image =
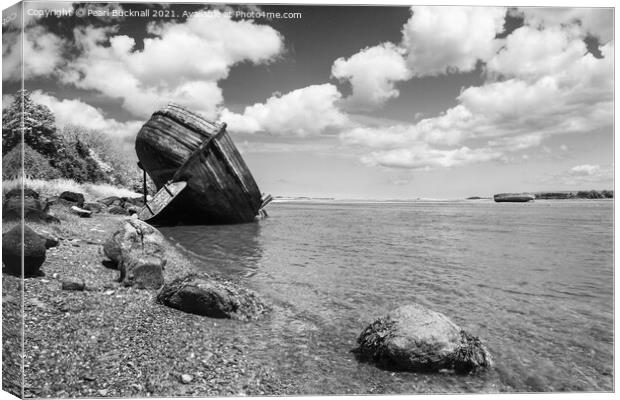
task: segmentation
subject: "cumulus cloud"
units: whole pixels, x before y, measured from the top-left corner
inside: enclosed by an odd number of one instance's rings
[[[523,7],[511,12],[519,14],[524,18],[524,23],[539,29],[543,29],[555,26],[567,25],[579,32],[582,36],[589,35],[597,37],[601,43],[605,44],[613,39],[613,8],[594,8],[578,7],[572,8],[550,7]]]
[[[502,31],[507,8],[489,7],[436,7],[420,6],[411,8],[412,15],[402,29],[402,39],[399,44],[387,43],[365,48],[347,59],[343,57],[336,60],[332,67],[332,76],[342,81],[347,79],[351,84],[353,94],[345,99],[344,105],[351,110],[369,110],[383,106],[388,100],[399,96],[399,91],[395,86],[397,82],[406,81],[414,77],[434,76],[449,73],[466,72],[474,70],[479,60],[486,61],[501,47],[501,40],[495,40],[496,35]]]
[[[2,76],[2,81],[18,81],[22,79],[22,67],[25,80],[35,77],[52,75],[63,62],[63,52],[66,42],[54,34],[49,32],[43,26],[32,26],[25,28],[24,33],[18,32],[9,32],[3,33]],[[22,55],[22,43],[23,45],[23,58]]]
[[[204,18],[193,16],[183,23],[172,22],[152,23],[148,26],[148,33],[154,37],[145,38],[143,48],[137,51],[135,40],[129,36],[116,34],[116,27],[77,27],[74,32],[75,40],[81,54],[70,63],[63,79],[65,83],[71,83],[82,89],[94,89],[110,97],[122,99],[124,107],[136,116],[146,117],[156,108],[170,101],[181,103],[209,117],[215,117],[223,98],[217,82],[227,77],[231,67],[246,60],[256,64],[272,61],[283,49],[282,36],[270,26],[257,24],[250,20],[233,21],[229,16],[214,11],[206,24]]]
[[[403,50],[391,43],[384,43],[378,46],[370,47],[364,49],[347,59],[343,57],[336,60],[332,67],[332,76],[340,80],[349,80],[352,87],[352,95],[345,100],[347,108],[355,110],[363,110],[383,106],[386,101],[399,95],[399,91],[395,87],[395,82],[409,80],[412,75],[403,58]]]
[[[487,60],[501,46],[501,41],[495,39],[496,35],[502,32],[507,8],[499,7],[444,7],[422,6],[412,8],[412,15],[402,29],[403,39],[403,45],[407,52],[407,63],[415,76],[439,75],[448,72],[466,72],[475,69],[478,60]]]
[[[613,40],[600,47],[602,58],[597,58],[587,51],[582,25],[548,23],[544,26],[523,25],[504,39],[494,39],[502,20],[500,9],[448,8],[414,8],[412,17],[403,29],[406,41],[412,38],[406,31],[424,32],[432,26],[438,27],[450,20],[470,19],[477,32],[469,36],[462,32],[465,43],[471,37],[478,45],[471,44],[473,57],[459,56],[459,50],[451,47],[449,38],[453,37],[450,30],[434,42],[437,47],[426,59],[430,64],[416,67],[419,74],[436,74],[445,72],[447,66],[454,67],[461,71],[473,68],[478,59],[486,61],[486,82],[481,86],[464,88],[456,99],[459,104],[433,117],[411,124],[395,124],[379,127],[358,126],[340,133],[343,143],[365,147],[373,152],[362,160],[372,164],[416,169],[435,168],[467,163],[500,159],[506,154],[541,145],[548,136],[572,133],[586,133],[605,128],[611,129],[613,121],[613,71],[614,49]],[[413,53],[424,54],[426,42],[422,41],[421,49],[409,48],[409,55]],[[502,43],[502,49],[496,48],[493,41]],[[444,57],[444,49],[449,50]]]
[[[341,94],[333,84],[324,84],[310,86],[281,95],[277,94],[269,98],[263,103],[259,103],[246,107],[242,114],[232,112],[225,108],[221,114],[220,120],[228,124],[228,129],[234,133],[251,133],[264,132],[274,135],[308,136],[329,133],[334,130],[345,127],[350,123],[348,117],[339,109],[338,104],[341,98]]]
[[[105,134],[122,138],[132,137],[136,135],[143,123],[139,121],[133,121],[121,122],[111,118],[106,118],[102,111],[78,99],[60,99],[39,90],[32,92],[31,97],[34,102],[45,105],[50,108],[55,117],[57,127],[62,127],[71,125],[87,127],[87,128],[100,131]]]

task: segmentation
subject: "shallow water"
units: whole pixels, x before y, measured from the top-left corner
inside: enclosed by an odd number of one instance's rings
[[[538,201],[531,203],[472,202],[352,203],[280,203],[269,205],[270,218],[259,223],[227,226],[190,226],[163,228],[162,232],[185,248],[206,271],[217,271],[238,276],[275,306],[272,314],[255,324],[225,323],[221,326],[246,344],[247,356],[273,367],[283,378],[297,383],[300,393],[382,393],[539,391],[609,391],[613,389],[613,201]],[[444,313],[463,328],[483,338],[497,363],[491,371],[472,376],[395,373],[358,362],[350,351],[355,347],[355,340],[365,325],[398,305],[413,301]]]

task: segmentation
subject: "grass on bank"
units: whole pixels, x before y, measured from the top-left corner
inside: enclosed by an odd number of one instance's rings
[[[26,178],[24,181],[24,186],[34,190],[40,194],[43,198],[54,196],[59,196],[62,192],[67,191],[77,192],[83,194],[87,202],[94,201],[111,196],[135,198],[142,195],[126,188],[120,188],[110,184],[100,183],[79,183],[69,179],[59,178],[50,180]],[[2,190],[3,196],[10,190],[21,187],[21,179],[12,179],[2,181]]]

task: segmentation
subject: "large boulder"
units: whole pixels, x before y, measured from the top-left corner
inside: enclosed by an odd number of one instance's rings
[[[120,226],[104,244],[103,250],[105,255],[113,261],[119,264],[123,261],[123,251],[127,253],[136,246],[142,247],[145,252],[158,256],[163,257],[165,252],[164,247],[165,238],[157,229],[147,223],[135,218],[127,218],[122,221]]]
[[[65,191],[60,194],[59,198],[79,207],[83,207],[85,199],[83,194],[69,191]]]
[[[468,373],[475,370],[492,366],[492,359],[486,348],[478,338],[471,335],[461,329],[444,315],[417,304],[409,304],[398,308],[390,313],[385,317],[377,319],[362,332],[357,340],[359,345],[357,351],[363,359],[367,359],[389,369],[404,370],[420,372],[434,372],[443,369],[454,370],[458,373]]]
[[[216,318],[229,318],[241,320],[256,319],[268,309],[256,293],[230,282],[222,280],[215,280],[203,274],[190,274],[184,277],[178,278],[164,285],[157,297],[157,301],[170,307],[186,312]]]
[[[121,225],[103,245],[104,254],[116,264],[121,273],[120,280],[125,286],[134,286],[138,288],[144,288],[159,289],[163,283],[163,269],[166,263],[166,258],[163,235],[154,227],[136,218],[131,218],[123,221]]]
[[[26,225],[22,231],[22,224],[18,224],[10,230],[3,234],[2,239],[2,260],[7,272],[14,275],[21,275],[22,269],[22,246],[23,244],[24,266],[24,276],[31,276],[37,274],[46,257],[46,240]],[[22,240],[22,232],[23,234],[23,243]]]
[[[48,214],[49,206],[47,202],[40,200],[39,194],[34,190],[27,188],[23,188],[23,203],[22,200],[22,188],[17,188],[9,191],[5,194],[5,198],[3,204],[3,219],[7,220],[18,219],[22,220],[22,214],[24,219],[30,221],[52,223],[52,222],[59,223],[58,219]],[[23,215],[22,212],[22,202],[23,204]]]

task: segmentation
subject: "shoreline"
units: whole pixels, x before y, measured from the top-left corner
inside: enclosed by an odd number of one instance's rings
[[[263,366],[246,359],[235,338],[218,331],[218,324],[253,324],[249,322],[214,319],[182,312],[157,303],[155,299],[158,291],[122,287],[116,281],[120,271],[104,267],[102,245],[126,216],[95,214],[89,219],[68,214],[61,217],[61,224],[25,223],[36,231],[46,231],[60,238],[59,246],[47,250],[46,260],[41,268],[45,275],[24,279],[24,299],[25,397],[111,397],[265,395],[291,394],[290,385],[284,390],[282,384]],[[19,277],[3,273],[3,296],[5,337],[11,337],[11,329],[20,305]],[[190,272],[200,271],[185,254],[166,238],[165,245],[168,261],[164,273],[166,282]],[[70,277],[86,281],[86,291],[61,291],[61,279]],[[6,354],[3,369],[14,368],[11,347],[10,341],[3,347]],[[4,389],[17,395],[17,387],[5,378]],[[3,221],[3,233],[20,221]],[[183,382],[183,374],[192,376],[191,382]],[[209,272],[216,280],[219,274]]]

